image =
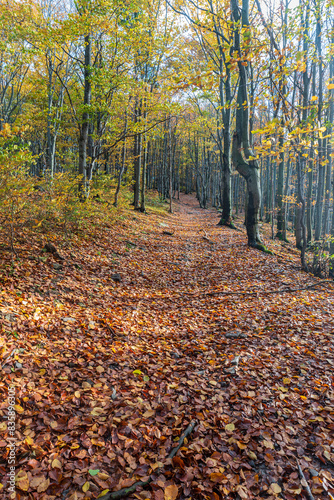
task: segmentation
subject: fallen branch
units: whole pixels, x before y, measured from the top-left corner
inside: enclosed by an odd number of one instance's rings
[[[208,242],[212,245],[214,245],[214,242],[207,237],[205,236],[201,237],[204,238],[202,239]]]
[[[17,350],[17,349],[14,348],[2,361],[2,367],[0,363],[0,369],[1,369],[6,365],[10,358],[14,355]]]
[[[164,230],[163,233],[165,235],[173,236],[175,234],[172,232]]]
[[[184,440],[192,431],[197,423],[196,420],[192,420],[187,428],[184,433],[180,437],[178,446],[173,449],[168,456],[168,458],[172,459],[176,454],[183,444]]]
[[[299,472],[302,480],[303,481],[302,484],[306,489],[307,492],[310,500],[315,500],[310,488],[307,482],[304,474],[299,463],[298,459],[296,458],[297,463]]]
[[[60,260],[65,260],[58,252],[58,251],[54,245],[50,243],[46,243],[43,249],[43,251],[50,253]]]
[[[212,245],[214,245],[214,241],[210,240],[210,239],[207,234],[205,230],[203,229],[200,231],[199,232],[203,231],[204,232],[204,236],[202,236],[202,239],[208,242]]]
[[[139,481],[135,482],[132,486],[113,492],[108,493],[100,498],[100,500],[115,500],[123,498],[136,491],[137,487],[143,487],[149,484],[153,479],[151,474],[147,480],[143,481]],[[176,454],[183,444],[185,439],[192,431],[197,423],[196,420],[192,420],[185,431],[180,437],[178,446],[173,449],[168,456],[168,459],[172,459]],[[157,469],[155,474],[161,470],[162,469]]]

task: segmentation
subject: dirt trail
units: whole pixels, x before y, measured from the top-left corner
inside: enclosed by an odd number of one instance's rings
[[[302,287],[317,280],[299,271],[297,256],[283,253],[279,244],[264,242],[277,253],[272,256],[248,248],[242,224],[239,232],[217,226],[218,216],[216,210],[200,210],[194,197],[182,196],[172,215],[133,215],[133,220],[125,219],[113,228],[100,228],[93,241],[83,242],[75,254],[75,265],[68,259],[62,270],[55,269],[50,256],[48,262],[32,263],[35,272],[30,278],[27,270],[13,279],[20,294],[12,292],[8,282],[0,303],[5,329],[16,327],[17,337],[3,336],[3,358],[12,353],[3,366],[4,377],[0,389],[5,394],[10,381],[17,387],[18,418],[17,470],[22,474],[17,487],[21,499],[31,498],[47,500],[96,498],[101,491],[113,491],[129,486],[139,479],[151,476],[152,484],[129,498],[163,500],[167,486],[177,485],[179,498],[239,499],[276,498],[283,490],[285,499],[307,498],[298,476],[297,456],[315,498],[325,498],[334,464],[333,435],[334,427],[333,384],[334,348],[333,288],[273,295],[262,291]],[[193,418],[198,422],[195,429],[172,463],[166,459],[174,443]],[[260,291],[253,296],[209,295],[221,291],[245,291]],[[4,428],[0,427],[3,434],[0,474],[6,471],[6,437]],[[7,480],[5,475],[0,498],[7,499]],[[5,396],[0,411],[5,414]]]

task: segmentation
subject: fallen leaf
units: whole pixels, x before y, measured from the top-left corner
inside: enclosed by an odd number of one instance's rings
[[[50,484],[50,479],[48,478],[41,483],[39,485],[37,488],[37,492],[39,493],[43,492],[47,490]]]
[[[178,494],[178,488],[175,484],[167,486],[164,490],[164,500],[174,500],[177,498]]]
[[[45,477],[43,476],[34,476],[30,481],[30,486],[32,489],[36,489],[39,485],[45,481]]]
[[[98,475],[99,471],[100,473],[99,469],[89,469],[89,471],[88,471],[91,476],[95,476]]]
[[[219,473],[211,473],[210,476],[209,475],[211,481],[217,483],[221,481],[227,477],[223,474]]]
[[[82,487],[82,491],[85,493],[89,490],[90,486],[90,484],[88,480],[87,483],[86,481]]]
[[[100,494],[99,494],[97,498],[100,498],[107,494],[110,490],[108,489],[103,490]]]
[[[235,425],[232,423],[230,424],[225,425],[225,430],[229,432],[231,432],[235,430]]]
[[[282,490],[280,486],[276,483],[271,483],[270,486],[271,491],[276,494],[282,493],[281,492]]]
[[[29,485],[29,480],[26,472],[21,470],[21,471],[18,472],[16,478],[16,486],[23,491],[27,491],[29,489],[30,483]]]
[[[61,463],[58,459],[54,459],[52,462],[51,466],[54,468],[58,468],[60,469],[62,468],[62,464]]]

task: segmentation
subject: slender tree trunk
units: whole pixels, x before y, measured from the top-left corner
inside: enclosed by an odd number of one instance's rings
[[[300,210],[297,211],[297,216],[300,218],[298,222],[298,227],[300,227],[301,239],[301,261],[302,267],[305,271],[309,270],[305,259],[305,255],[307,242],[305,220],[305,207],[304,186],[304,182],[305,162],[306,164],[305,158],[300,154],[297,159],[297,175],[298,195],[298,199],[300,206]]]
[[[168,133],[168,151],[169,173],[169,212],[173,214],[172,196],[173,198],[173,172],[172,151],[172,132],[171,123],[171,119],[169,116]]]
[[[126,110],[125,119],[124,138],[123,142],[122,155],[122,161],[118,177],[118,181],[115,193],[114,206],[117,207],[118,203],[118,199],[120,191],[122,179],[124,173],[126,161],[126,136],[128,125],[128,114]]]
[[[315,216],[315,231],[314,233],[316,242],[321,238],[322,232],[322,226],[323,204],[324,198],[325,176],[325,167],[323,163],[323,159],[320,155],[322,154],[322,148],[321,144],[323,140],[319,139],[318,144],[319,151],[318,160],[318,177],[317,194]]]
[[[84,110],[82,114],[82,122],[80,126],[79,149],[79,192],[82,199],[86,198],[86,180],[87,158],[87,151],[89,127],[89,108],[91,101],[91,68],[92,48],[91,35],[89,34],[84,37],[85,49],[84,79]]]
[[[52,64],[52,60],[51,55],[49,50],[47,54],[48,75],[49,79],[48,82],[48,105],[47,128],[47,151],[46,158],[47,168],[50,174],[51,178],[53,177],[54,173],[54,156],[52,153],[52,104],[53,100],[52,79],[53,73]]]
[[[325,192],[324,208],[323,227],[323,235],[326,237],[329,233],[329,221],[330,223],[329,217],[330,199],[332,179],[332,172],[331,151],[330,141],[327,139],[326,152],[326,156],[327,160],[326,169]]]
[[[286,200],[288,196],[289,192],[290,171],[291,167],[291,162],[290,157],[287,162],[287,169],[285,182],[284,193],[284,199]],[[288,241],[287,234],[288,215],[289,211],[289,205],[290,204],[286,203],[286,207],[284,211],[284,215],[285,221],[284,219],[283,239],[284,241]]]
[[[278,168],[277,191],[277,232],[276,236],[281,240],[284,240],[285,228],[285,203],[283,198],[284,194],[284,164],[285,166],[284,159],[284,150],[283,152],[284,141],[283,132],[281,132],[279,138],[280,158],[280,162]]]
[[[330,232],[331,236],[330,245],[330,254],[329,275],[334,279],[334,202],[332,202],[332,218]],[[334,112],[334,89],[331,89],[329,99],[329,113],[328,111],[330,127],[329,125],[328,135],[333,132]],[[331,141],[328,141],[328,159],[329,161],[328,168],[332,169],[333,160],[331,155],[334,149],[332,146]],[[332,54],[330,62],[330,82],[334,84],[334,55]],[[333,201],[334,199],[334,181],[332,184],[333,189],[332,194]],[[334,47],[334,34],[331,41]]]
[[[305,147],[299,146],[298,156],[296,161],[297,175],[297,196],[296,219],[296,247],[301,250],[301,262],[303,269],[307,270],[307,265],[305,261],[305,254],[307,242],[305,222],[305,209],[304,186],[304,182],[306,166],[306,156],[302,156],[307,154]],[[308,72],[309,65],[308,62],[309,35],[309,17],[310,13],[309,4],[309,0],[307,0],[305,7],[305,18],[303,17],[303,13],[301,13],[303,30],[303,49],[305,60],[305,69],[302,76],[303,80],[302,99],[302,122],[305,126],[308,116],[309,95],[310,79]]]
[[[315,226],[315,239],[318,240],[322,237],[322,223],[324,196],[325,180],[325,165],[324,161],[326,156],[325,151],[325,141],[319,137],[318,142],[318,184],[316,205]],[[322,120],[323,94],[322,57],[322,37],[321,14],[321,5],[320,0],[317,0],[315,11],[317,23],[316,24],[316,38],[315,42],[318,56],[318,87],[319,91],[318,96],[318,122],[321,126]]]
[[[231,128],[231,111],[230,104],[232,99],[231,84],[231,77],[229,69],[225,67],[226,75],[223,89],[223,81],[221,77],[220,82],[220,102],[222,110],[223,130],[222,129],[224,147],[222,155],[222,170],[221,183],[222,191],[221,195],[222,199],[222,215],[219,224],[235,229],[232,219],[231,180],[232,151]],[[222,54],[221,55],[221,73],[223,73]],[[224,96],[224,89],[225,93],[226,101],[229,104],[226,108]],[[219,50],[222,51],[221,45]]]
[[[312,214],[313,213],[312,208],[313,181],[313,173],[314,167],[313,148],[311,148],[310,155],[310,159],[308,163],[308,167],[307,178],[308,182],[307,203],[306,212],[307,218],[306,216],[307,232],[307,241],[310,242],[313,240]]]
[[[148,146],[147,139],[145,133],[144,142],[144,149],[143,160],[142,175],[141,190],[141,194],[140,211],[144,213],[146,212],[146,204],[145,206],[146,200],[146,176],[147,166]]]
[[[265,222],[270,224],[272,215],[271,209],[272,203],[272,172],[271,157],[268,155],[266,159],[266,215]]]

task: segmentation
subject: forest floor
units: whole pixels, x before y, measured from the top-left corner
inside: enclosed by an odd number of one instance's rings
[[[334,498],[334,286],[301,271],[298,252],[287,245],[265,238],[265,243],[276,255],[270,255],[248,248],[242,219],[235,221],[241,232],[217,226],[218,214],[214,209],[200,210],[194,197],[184,195],[175,205],[175,214],[159,213],[143,214],[130,212],[114,226],[103,224],[75,239],[55,243],[63,261],[50,253],[40,253],[42,247],[38,236],[18,247],[20,262],[13,274],[3,273],[0,281],[1,363],[0,400],[0,499],[9,500],[8,430],[6,424],[8,387],[14,384],[16,392],[16,499],[53,500],[94,499],[130,486],[138,480],[150,482],[129,494],[128,498],[160,500],[191,499],[311,499]],[[173,459],[167,457],[191,422],[196,424]]]

